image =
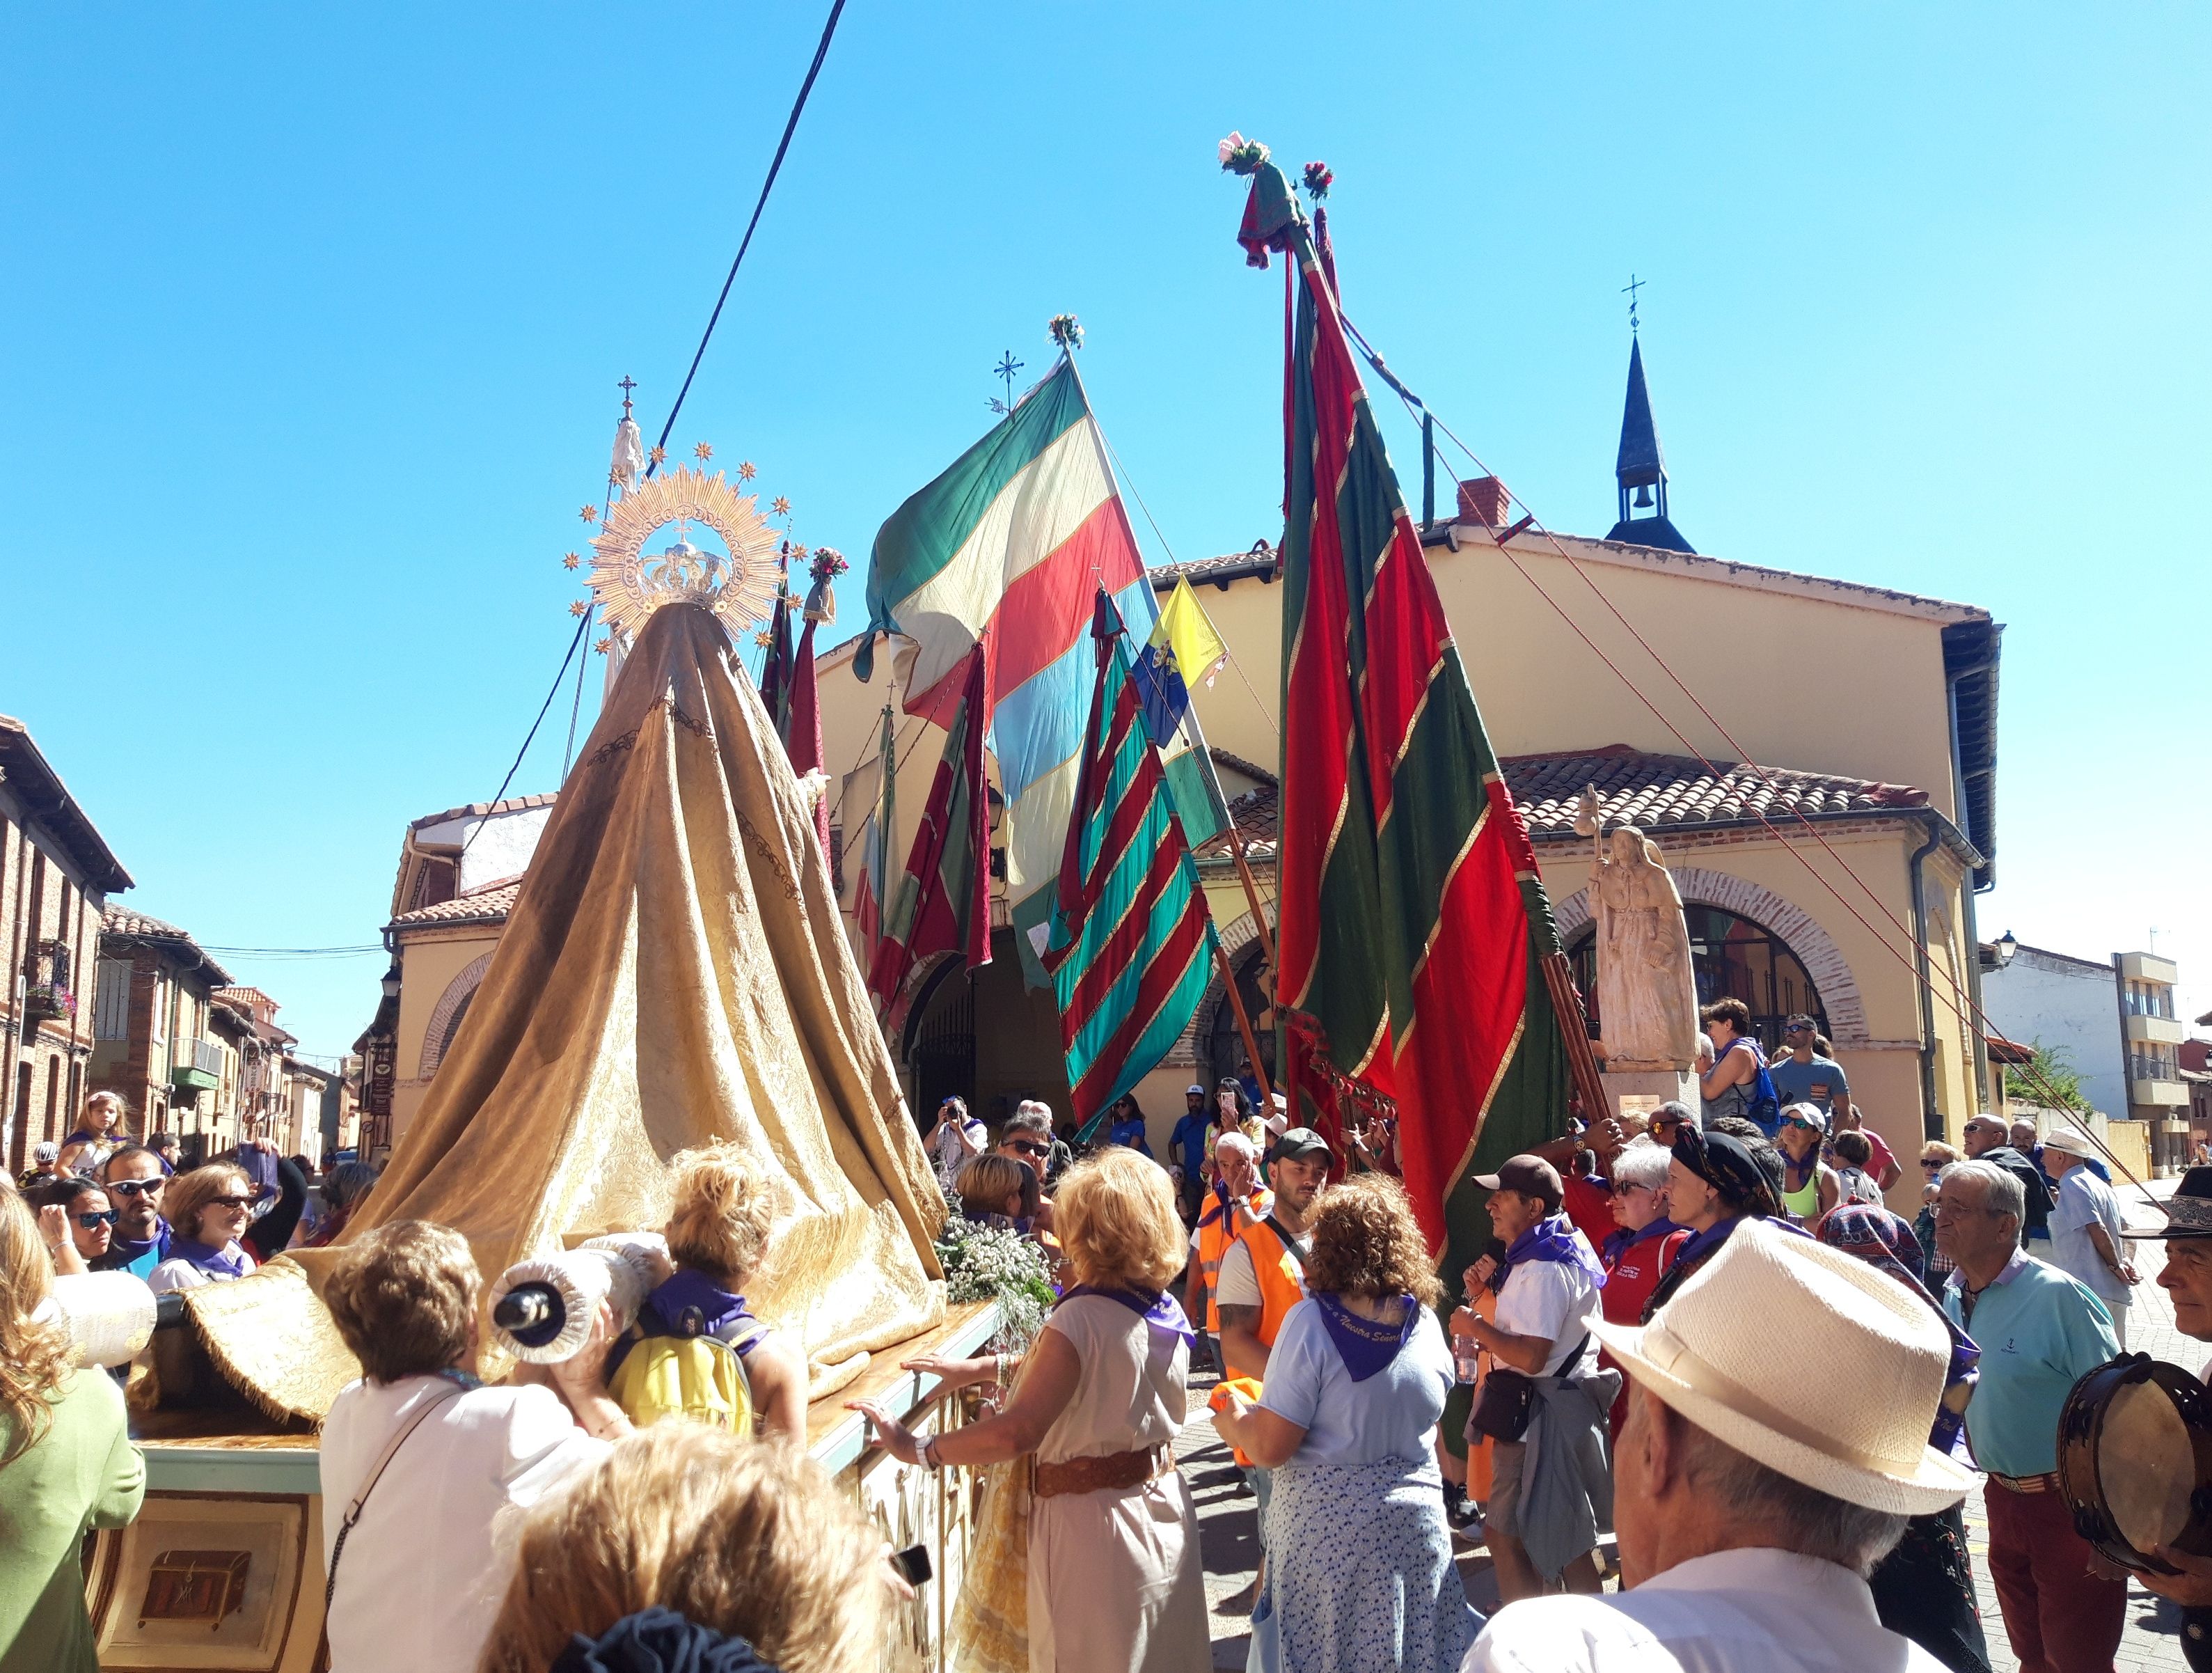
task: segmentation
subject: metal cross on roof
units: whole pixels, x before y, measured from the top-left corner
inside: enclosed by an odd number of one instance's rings
[[[1006,388],[1006,397],[1003,403],[994,400],[993,404],[995,410],[1002,413],[1012,411],[1012,386],[1017,374],[1024,368],[1025,362],[1016,360],[1009,349],[1005,353],[1000,362],[994,369],[994,374],[1004,381]]]
[[[1632,271],[1631,283],[1623,289],[1623,293],[1630,295],[1629,319],[1632,334],[1638,328],[1637,306],[1638,302],[1637,292],[1648,282],[1639,281]]]
[[[635,380],[627,375],[617,385],[624,390],[624,414],[626,418],[630,415],[633,405],[629,392],[637,386]]]

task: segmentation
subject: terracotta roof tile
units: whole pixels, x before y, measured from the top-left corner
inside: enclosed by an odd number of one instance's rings
[[[1506,757],[1500,765],[1534,839],[1572,837],[1577,803],[1585,786],[1596,785],[1607,823],[1632,823],[1655,832],[1753,823],[1762,815],[1778,820],[1801,812],[1810,818],[1876,814],[1926,807],[1928,794],[1917,788],[1767,767],[1765,776],[1746,763],[1716,763],[1714,771],[1693,757],[1652,754],[1615,745],[1597,750]],[[1235,799],[1230,808],[1250,853],[1273,855],[1278,832],[1278,790],[1270,783]],[[1224,852],[1225,839],[1218,838],[1200,852]]]
[[[401,928],[501,922],[510,915],[522,885],[517,879],[409,911],[392,919],[390,927]]]
[[[489,803],[474,803],[423,816],[410,822],[409,829],[417,830],[441,823],[466,817],[478,817],[522,811],[552,805],[557,799],[557,793],[546,793],[526,796],[509,798]]]
[[[200,959],[217,988],[229,985],[234,979],[229,972],[200,946],[190,934],[180,928],[128,908],[110,903],[102,910],[102,933],[149,940],[179,942]]]

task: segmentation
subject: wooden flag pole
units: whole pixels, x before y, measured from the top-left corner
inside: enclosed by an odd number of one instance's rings
[[[1608,1111],[1601,1072],[1589,1041],[1579,995],[1574,984],[1570,960],[1563,952],[1545,956],[1541,960],[1546,983],[1562,1033],[1574,1084],[1584,1108],[1586,1122],[1592,1124]]]
[[[1255,1077],[1259,1081],[1263,1104],[1272,1102],[1273,1091],[1253,1027],[1227,955],[1216,936],[1214,946],[1216,963],[1224,984],[1224,993],[1238,1025]]]
[[[1231,812],[1227,824],[1231,850],[1267,964],[1272,971],[1276,963],[1274,940],[1258,892],[1255,878],[1247,861],[1243,835]]]

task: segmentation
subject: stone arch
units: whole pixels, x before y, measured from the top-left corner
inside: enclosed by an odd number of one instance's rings
[[[1196,1066],[1200,1061],[1200,1042],[1211,1037],[1217,1025],[1218,1011],[1225,998],[1225,989],[1218,966],[1202,995],[1191,1025],[1163,1062],[1162,1068],[1184,1068]],[[1218,932],[1219,944],[1232,970],[1241,967],[1245,949],[1258,940],[1258,929],[1249,910]],[[1279,924],[1277,903],[1272,898],[1262,903],[1271,933]]]
[[[438,1000],[427,1025],[417,1075],[418,1081],[427,1081],[434,1076],[443,1056],[456,1013],[468,1001],[481,984],[492,960],[492,954],[489,952],[478,956],[453,976]]]
[[[1820,998],[1833,1042],[1839,1046],[1864,1045],[1869,1038],[1863,998],[1848,962],[1822,925],[1784,896],[1735,875],[1704,867],[1672,866],[1668,867],[1685,903],[1716,907],[1759,925],[1784,942],[1802,964]],[[1554,916],[1562,946],[1568,944],[1592,922],[1587,887],[1554,903]]]

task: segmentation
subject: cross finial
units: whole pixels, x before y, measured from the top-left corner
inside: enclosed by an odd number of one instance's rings
[[[637,386],[634,379],[626,374],[623,380],[619,380],[618,386],[624,390],[624,417],[629,417],[631,414],[633,405],[630,393]]]
[[[1005,383],[1006,389],[1006,401],[998,409],[1002,411],[1012,411],[1012,386],[1017,374],[1024,368],[1025,362],[1016,360],[1009,349],[1005,352],[1000,362],[993,373]]]
[[[1632,271],[1630,285],[1623,288],[1623,293],[1630,295],[1629,317],[1632,335],[1637,332],[1638,323],[1637,312],[1638,301],[1637,292],[1648,282],[1639,281]]]

